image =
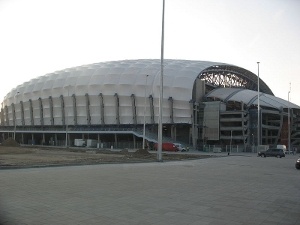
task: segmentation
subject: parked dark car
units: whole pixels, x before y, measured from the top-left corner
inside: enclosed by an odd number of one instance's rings
[[[275,148],[271,148],[265,151],[262,151],[258,152],[258,156],[265,157],[276,157],[278,158],[285,157],[285,154],[283,150],[281,149]]]
[[[296,169],[300,169],[300,158],[298,158],[295,164]]]

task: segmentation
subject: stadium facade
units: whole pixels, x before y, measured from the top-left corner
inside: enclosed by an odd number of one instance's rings
[[[98,147],[133,148],[141,147],[144,123],[146,128],[145,139],[152,143],[156,142],[159,116],[160,60],[152,59],[140,59],[105,62],[71,68],[44,75],[24,83],[11,90],[5,97],[1,107],[1,116],[0,135],[1,141],[13,136],[20,144],[67,146],[73,146],[75,139],[88,139],[97,141]],[[220,146],[224,151],[224,146],[229,145],[239,146],[240,151],[249,151],[259,144],[267,145],[288,144],[292,147],[300,147],[300,107],[288,101],[275,97],[271,90],[263,80],[259,79],[259,93],[257,75],[238,66],[215,62],[182,60],[164,60],[163,93],[162,109],[163,141],[181,142],[199,149],[209,145]],[[260,110],[258,110],[258,92],[260,97]]]

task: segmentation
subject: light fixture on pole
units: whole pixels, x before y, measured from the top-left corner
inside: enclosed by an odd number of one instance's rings
[[[162,26],[161,45],[161,70],[160,83],[160,87],[159,106],[159,116],[158,133],[158,161],[162,162],[162,110],[163,92],[163,67],[164,49],[164,18],[165,4],[165,0],[163,0],[162,20]]]
[[[257,99],[258,102],[257,107],[258,118],[257,125],[257,150],[258,152],[258,147],[260,144],[260,89],[259,85],[260,81],[259,76],[259,63],[261,62],[257,62],[258,68],[258,82],[257,82],[258,87],[257,96],[258,94]]]
[[[144,103],[144,113],[143,128],[143,144],[142,148],[145,149],[145,129],[146,125],[145,127],[146,122],[145,122],[146,106],[146,100],[147,84],[147,79],[149,75],[146,75],[145,88]]]
[[[203,135],[203,151],[205,151],[206,143],[206,129],[207,127],[205,122],[203,122],[203,129],[202,127]]]
[[[67,106],[66,101],[64,101],[65,117],[66,132],[65,143],[66,148],[68,148],[68,111],[66,106],[66,104]],[[66,87],[67,91],[68,96],[67,94],[68,99],[69,97],[69,89],[70,85]]]
[[[254,150],[254,146],[253,148],[254,144],[254,137],[253,133],[251,134],[252,138],[252,153]]]
[[[230,154],[232,151],[232,131],[231,129],[231,133],[230,146]]]
[[[290,84],[290,89],[288,93],[288,152],[292,151],[291,150],[290,145],[291,143],[290,132],[291,134],[290,129],[290,98],[291,86],[291,82]]]
[[[19,93],[20,92],[17,92],[14,97],[14,140],[16,140],[16,105],[17,101],[16,103],[16,98]]]

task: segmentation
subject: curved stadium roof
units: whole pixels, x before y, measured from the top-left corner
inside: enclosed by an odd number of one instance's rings
[[[98,95],[100,91],[108,95],[113,95],[117,93],[124,96],[129,96],[133,94],[138,97],[143,97],[146,85],[148,90],[156,99],[159,95],[161,65],[159,59],[140,59],[136,60],[127,60],[104,62],[70,68],[58,71],[41,76],[19,85],[6,95],[4,102],[5,105],[9,105],[14,102],[15,96],[23,101],[34,100],[40,98],[44,99],[50,96],[57,97],[61,95],[67,95],[66,90],[74,93],[76,90],[76,95]],[[232,85],[253,90],[257,87],[257,76],[249,71],[237,66],[215,62],[188,60],[176,60],[166,59],[164,62],[164,98],[171,96],[175,99],[185,101],[190,101],[192,97],[193,85],[197,77],[204,80],[207,85],[211,85],[214,89],[223,86],[229,86],[227,79],[231,78]],[[272,95],[272,92],[264,82],[260,80],[261,93],[262,92]],[[147,79],[147,86],[146,83],[146,75],[149,75]],[[221,75],[224,78],[220,79]]]
[[[257,105],[258,103],[258,95],[257,91],[249,90],[250,89],[230,88],[220,88],[212,90],[210,93],[206,94],[206,98],[218,99],[225,102],[232,101],[242,102],[246,104],[248,106],[253,105]],[[300,107],[290,102],[274,96],[260,92],[260,106],[269,107],[279,109],[282,107],[285,108],[291,108],[300,109]]]
[[[58,71],[41,76],[19,85],[6,95],[5,99],[8,105],[14,102],[14,98],[17,94],[18,98],[24,101],[33,100],[40,98],[48,98],[50,95],[56,97],[62,94],[66,96],[66,88],[69,87],[79,95],[83,95],[87,93],[90,95],[98,95],[100,91],[110,95],[117,93],[120,95],[129,95],[134,94],[138,97],[144,97],[146,75],[149,75],[147,79],[147,88],[154,97],[158,97],[159,93],[160,77],[161,67],[159,59],[141,59],[137,60],[127,60],[104,62],[70,68]],[[191,100],[193,86],[196,79],[200,72],[209,67],[216,65],[225,65],[221,63],[203,61],[181,60],[170,60],[164,60],[164,97],[172,96],[174,98],[180,100]]]

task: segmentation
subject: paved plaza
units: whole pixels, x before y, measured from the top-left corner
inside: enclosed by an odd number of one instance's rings
[[[145,225],[182,224],[205,225],[234,225],[239,224],[246,225],[250,224],[269,225],[300,225],[300,171],[295,169],[294,163],[299,155],[289,155],[285,158],[260,158],[253,154],[244,154],[205,159],[174,162],[164,162],[125,164],[113,164],[101,165],[19,169],[0,170],[0,225],[51,225],[56,224],[69,225],[80,224]]]

